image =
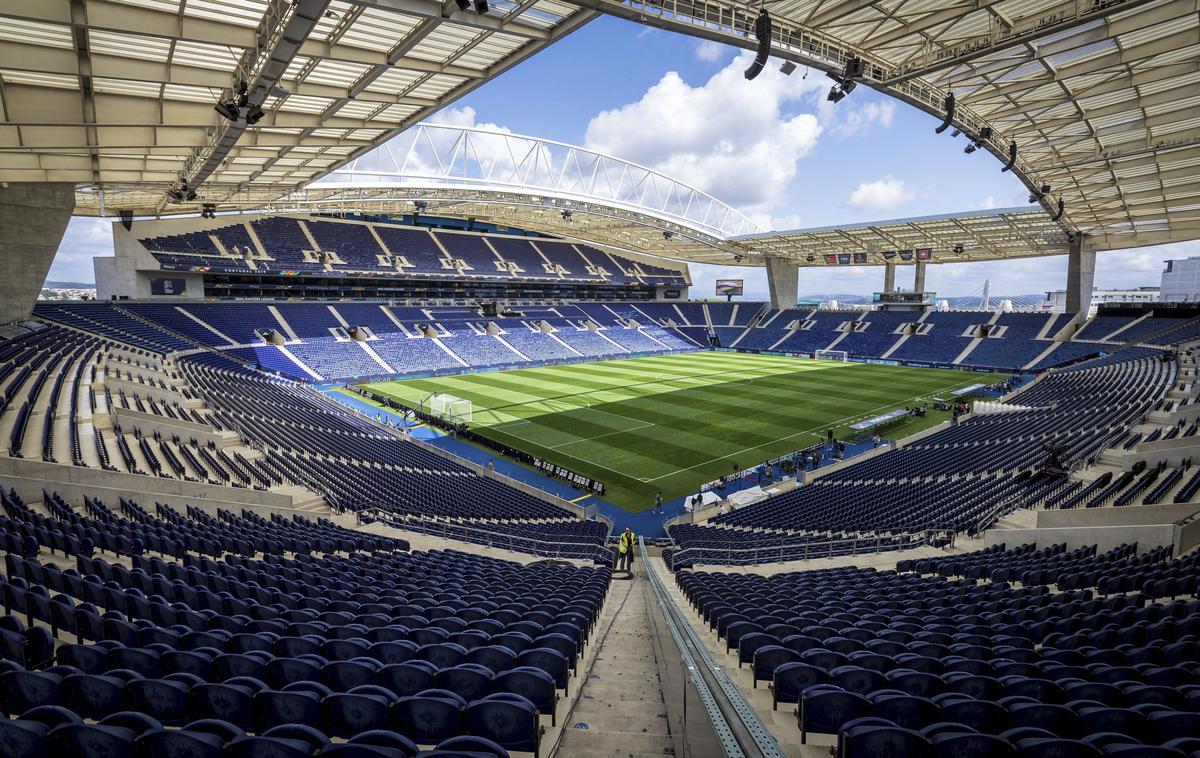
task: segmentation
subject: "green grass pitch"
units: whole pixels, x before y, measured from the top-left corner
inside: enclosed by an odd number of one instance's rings
[[[822,439],[830,426],[840,438],[851,423],[985,380],[977,373],[733,353],[696,352],[419,380],[373,383],[364,386],[413,407],[435,390],[472,401],[474,429],[491,438],[604,482],[610,502],[635,512],[650,507],[658,490],[667,500],[693,492],[702,484],[731,472],[808,446]],[[945,419],[949,414],[932,413],[891,434],[907,434]]]

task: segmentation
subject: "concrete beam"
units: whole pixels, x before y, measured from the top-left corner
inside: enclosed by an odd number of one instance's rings
[[[884,280],[883,293],[890,293],[895,291],[895,285],[896,263],[889,262],[884,264]]]
[[[766,266],[771,304],[772,308],[780,310],[791,308],[795,306],[798,293],[798,267],[796,263],[783,258],[767,257]]]
[[[913,292],[917,293],[921,293],[925,292],[926,269],[928,265],[926,261],[917,261],[914,268],[914,281]]]
[[[1096,250],[1085,244],[1084,234],[1076,234],[1069,253],[1066,292],[1066,313],[1087,314],[1090,308],[1094,283],[1096,256]]]
[[[64,234],[74,208],[74,185],[70,183],[34,183],[0,182],[0,267],[5,273],[0,279],[0,323],[22,320],[30,317],[33,307]]]

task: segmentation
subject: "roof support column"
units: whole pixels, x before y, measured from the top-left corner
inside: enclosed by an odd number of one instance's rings
[[[925,293],[926,269],[928,265],[926,261],[919,261],[915,262],[913,293]]]
[[[783,258],[766,257],[766,267],[771,305],[773,309],[782,310],[794,307],[796,303],[798,292],[798,266],[794,263]]]
[[[888,262],[884,264],[884,284],[882,292],[887,293],[891,293],[895,291],[896,264],[892,262]]]
[[[1073,314],[1087,314],[1090,308],[1094,284],[1096,250],[1087,244],[1084,233],[1076,233],[1072,238],[1068,263],[1065,312]]]
[[[0,278],[0,324],[29,318],[70,219],[75,203],[75,183],[0,182],[0,266],[6,274]]]

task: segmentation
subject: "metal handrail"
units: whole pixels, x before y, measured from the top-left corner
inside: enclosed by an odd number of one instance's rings
[[[407,530],[453,540],[460,539],[461,532],[466,532],[481,535],[480,541],[471,543],[495,548],[512,550],[519,552],[538,554],[546,554],[550,544],[533,538],[514,535],[504,535],[484,529],[460,523],[416,516],[396,514],[381,508],[369,508],[355,511],[356,523],[362,525],[364,515],[371,515],[378,521],[394,528]],[[555,541],[552,545],[556,549],[564,547],[576,547],[583,551],[605,550],[610,556],[615,553],[603,543]],[[563,557],[563,551],[559,550],[552,557]],[[436,529],[435,524],[443,527],[440,532]],[[517,547],[518,543],[529,547]],[[450,533],[452,528],[455,534]]]
[[[973,537],[977,536],[1000,519],[1019,509],[1024,501],[1023,494],[1017,493],[996,505],[977,520],[974,527],[968,534]]]
[[[680,562],[680,558],[691,558],[693,562],[717,565],[732,565],[729,558],[739,555],[752,555],[753,561],[739,561],[739,563],[760,564],[770,562],[773,554],[779,563],[785,562],[784,551],[804,547],[803,556],[795,560],[806,560],[832,556],[834,547],[844,547],[849,542],[851,555],[873,553],[901,548],[890,543],[885,547],[880,544],[885,540],[909,538],[910,542],[900,547],[915,547],[932,543],[938,536],[953,540],[954,529],[930,529],[916,532],[905,532],[867,536],[853,535],[838,539],[832,538],[822,541],[800,543],[783,536],[777,546],[745,548],[729,548],[698,546],[690,546],[671,554],[672,570]],[[726,560],[711,560],[715,557],[725,557]],[[826,548],[823,553],[818,548]]]
[[[716,663],[672,596],[655,569],[646,550],[644,538],[639,537],[638,542],[642,561],[657,602],[690,676],[689,680],[696,688],[715,733],[727,758],[739,758],[748,755],[764,758],[783,758],[784,754],[777,740],[765,726],[755,710],[721,666]],[[735,718],[744,740],[740,744],[730,723],[730,717]]]

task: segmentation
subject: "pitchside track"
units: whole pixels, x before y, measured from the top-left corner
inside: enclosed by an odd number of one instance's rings
[[[695,491],[699,485],[728,473],[814,444],[832,427],[840,438],[851,423],[982,381],[981,375],[953,371],[729,353],[699,352],[439,378],[368,384],[369,389],[415,407],[432,392],[444,392],[473,402],[473,430],[606,483],[606,499],[634,512],[650,507],[657,490],[669,499]],[[945,419],[948,414],[931,414],[900,431],[906,434]]]

